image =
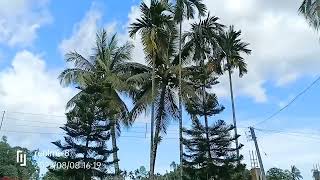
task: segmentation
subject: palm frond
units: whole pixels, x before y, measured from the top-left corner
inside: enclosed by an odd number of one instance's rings
[[[299,11],[306,19],[309,24],[317,30],[319,29],[320,25],[320,1],[318,0],[304,0],[299,9]]]
[[[196,13],[196,9],[197,10],[199,17],[203,16],[206,14],[206,10],[207,10],[206,6],[203,2],[203,0],[177,0],[175,6],[175,15],[174,19],[179,23],[185,18],[188,19],[193,19]]]
[[[88,60],[81,55],[75,51],[73,52],[68,53],[65,55],[66,61],[67,62],[69,62],[73,63],[74,67],[88,71],[90,71],[94,70],[94,65],[92,61]]]
[[[111,69],[113,69],[113,67],[118,65],[126,61],[126,60],[130,60],[131,58],[131,54],[133,47],[133,45],[131,43],[127,42],[126,44],[118,48],[116,48],[116,49],[112,56],[113,58],[112,57]]]
[[[63,86],[67,86],[72,84],[76,84],[80,86],[85,86],[86,82],[86,79],[90,77],[89,76],[93,75],[93,72],[84,70],[83,69],[75,68],[68,68],[70,69],[65,69],[58,77],[58,78]]]

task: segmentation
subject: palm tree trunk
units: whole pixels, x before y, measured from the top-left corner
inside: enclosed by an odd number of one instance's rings
[[[210,161],[212,157],[211,152],[210,143],[209,132],[208,117],[206,114],[204,115],[205,121],[206,137],[207,143],[207,147],[208,145],[207,149],[208,157]],[[203,97],[205,101],[205,94]],[[206,111],[204,108],[204,112],[206,113]]]
[[[183,145],[182,140],[183,142],[182,131],[183,124],[182,113],[182,59],[181,55],[182,47],[182,21],[180,22],[179,43],[179,101],[179,136],[180,154],[180,180],[182,180],[183,174]]]
[[[89,139],[88,141],[89,137],[89,135],[88,133],[85,147],[84,160],[84,170],[85,168],[87,164],[86,162],[87,160],[88,151],[89,143]],[[81,179],[86,180],[86,176],[85,171],[83,171],[83,178]],[[91,130],[91,126],[90,124],[90,128]]]
[[[115,171],[115,175],[118,176],[120,175],[119,161],[117,151],[118,153],[118,149],[116,139],[116,124],[114,121],[111,127],[111,135],[112,141],[113,157]]]
[[[237,124],[236,120],[235,107],[234,98],[233,89],[231,73],[231,68],[230,63],[228,57],[227,58],[228,71],[229,79],[230,93],[231,97],[232,107],[232,112],[234,128],[235,140],[237,152],[236,151],[237,155],[237,159],[238,158],[240,157],[238,140],[237,135],[238,137],[237,128]],[[239,159],[238,164],[240,164],[240,160]]]
[[[152,180],[154,179],[154,165],[153,156],[153,152],[154,146],[153,148],[154,138],[154,123],[155,105],[155,98],[154,100],[155,94],[155,58],[156,58],[154,54],[153,53],[152,71],[152,97],[151,114],[151,124],[150,131],[151,135],[150,150],[150,173],[149,178]]]
[[[206,163],[209,164],[210,164],[212,159],[211,150],[210,145],[209,132],[208,117],[206,113],[206,102],[205,104],[206,98],[206,93],[205,88],[206,84],[206,80],[205,78],[203,82],[202,93],[203,93],[202,96],[203,99],[202,100],[204,114],[205,124],[205,129],[207,144],[207,151],[208,159],[211,161]],[[201,65],[202,66],[204,71],[202,72],[204,73],[206,72],[204,68],[205,68],[204,64],[204,60],[202,60]],[[207,166],[207,168],[207,180],[208,178],[208,172],[209,170]]]
[[[164,82],[162,85],[160,97],[159,102],[160,102],[159,111],[157,115],[156,121],[155,134],[153,145],[152,156],[153,169],[151,169],[152,175],[154,174],[155,164],[157,152],[157,150],[160,138],[161,123],[163,112],[164,114],[164,103],[165,105],[164,99],[165,101],[166,84]]]

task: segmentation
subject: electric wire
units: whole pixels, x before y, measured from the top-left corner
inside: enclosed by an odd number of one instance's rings
[[[320,81],[320,76],[319,76],[310,84],[302,91],[298,94],[290,101],[284,106],[270,115],[270,116],[263,120],[259,122],[254,125],[255,126],[262,124],[269,120],[273,118],[287,108],[291,105],[300,97],[311,89],[314,85]]]

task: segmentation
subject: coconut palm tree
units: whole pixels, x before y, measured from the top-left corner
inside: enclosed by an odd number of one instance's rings
[[[182,70],[181,47],[182,49],[182,24],[184,19],[193,19],[195,15],[195,9],[197,9],[200,17],[204,15],[206,11],[206,7],[202,2],[202,0],[176,0],[175,10],[174,15],[175,20],[179,25],[179,101],[179,133],[180,157],[180,161],[181,167],[183,167],[183,154],[182,133],[182,128],[183,124],[182,119],[182,107],[181,90]],[[180,168],[180,177],[182,180],[183,168]]]
[[[75,85],[80,89],[80,92],[73,97],[67,104],[67,109],[73,106],[75,101],[83,94],[85,89],[89,88],[93,84],[99,84],[99,86],[108,87],[108,91],[106,91],[104,97],[109,99],[112,104],[112,110],[114,115],[110,116],[109,119],[113,124],[111,129],[112,145],[114,151],[113,155],[113,159],[115,162],[115,174],[120,176],[119,160],[117,152],[118,150],[116,139],[120,132],[120,125],[123,124],[127,126],[129,125],[126,118],[128,113],[128,110],[125,104],[122,100],[119,93],[123,92],[128,88],[123,77],[119,75],[119,70],[122,65],[124,65],[126,61],[130,59],[131,51],[133,47],[131,44],[127,43],[122,46],[118,46],[116,35],[114,35],[108,38],[106,30],[103,30],[97,34],[96,43],[93,55],[88,58],[83,57],[82,55],[76,52],[71,52],[66,55],[66,62],[73,64],[73,67],[65,69],[59,76],[62,85],[66,86]]]
[[[302,4],[299,9],[299,11],[307,20],[309,24],[317,30],[319,29],[320,25],[320,1],[318,0],[304,0],[302,3]]]
[[[162,61],[161,64],[156,63],[154,85],[155,86],[154,99],[152,97],[152,80],[151,76],[153,71],[153,67],[145,66],[145,71],[135,74],[128,78],[127,83],[137,86],[137,90],[132,95],[134,106],[129,116],[135,119],[140,114],[148,109],[154,102],[155,110],[155,131],[153,143],[151,168],[150,177],[151,179],[153,176],[158,146],[165,134],[170,121],[178,119],[177,93],[179,88],[178,69],[178,54],[175,53],[174,46],[174,40],[170,40],[171,45],[167,55],[158,55],[156,58],[156,62]],[[182,96],[183,102],[188,102],[190,97],[195,97],[197,91],[192,84],[186,79],[182,79]],[[187,69],[185,68],[181,71],[187,74]]]
[[[152,111],[155,122],[155,132],[152,142],[152,146],[150,168],[150,178],[153,178],[158,145],[162,138],[160,133],[165,133],[170,121],[178,118],[179,114],[176,99],[176,92],[179,92],[179,80],[178,76],[179,72],[179,54],[176,45],[178,34],[173,17],[170,14],[171,7],[167,4],[167,1],[156,1],[154,0],[149,7],[142,3],[141,8],[142,14],[143,12],[142,18],[137,20],[137,23],[132,24],[130,34],[133,35],[139,31],[142,36],[142,40],[148,64],[143,71],[134,75],[127,80],[129,84],[136,84],[137,90],[133,95],[134,107],[130,115],[134,118],[151,106],[154,110]],[[188,101],[190,97],[195,96],[195,90],[191,82],[185,79],[181,79],[182,89],[181,95],[183,101]],[[191,46],[184,46],[181,53],[181,58],[185,64],[187,62],[185,61],[190,54],[192,49]],[[187,73],[186,69],[182,69],[182,73]]]
[[[251,54],[251,50],[248,47],[248,43],[244,42],[240,39],[241,33],[241,31],[236,31],[233,26],[230,26],[228,30],[223,32],[219,35],[218,42],[219,45],[222,51],[221,56],[221,62],[225,69],[228,73],[229,80],[230,94],[232,105],[232,114],[234,126],[235,136],[236,137],[238,136],[237,129],[236,115],[235,108],[233,89],[232,78],[232,72],[234,69],[238,69],[240,78],[241,77],[247,73],[247,65],[243,57],[242,58],[242,53],[249,54]],[[237,137],[235,141],[236,142],[237,154],[238,159],[240,157],[239,150],[239,146],[238,139]]]
[[[156,63],[162,63],[156,61],[158,55],[164,52],[165,46],[168,44],[162,40],[166,40],[166,35],[164,32],[169,28],[173,26],[172,17],[166,14],[170,8],[170,7],[167,1],[151,0],[150,6],[149,6],[143,2],[141,3],[140,8],[142,14],[140,19],[137,19],[136,23],[131,24],[130,31],[129,33],[132,38],[136,33],[140,33],[142,37],[142,42],[144,46],[144,50],[147,55],[147,60],[152,69],[151,78],[152,79],[151,86],[151,120],[151,135],[150,158],[150,175],[152,179],[154,172],[154,159],[155,159],[153,151],[154,147],[154,131],[155,109],[155,89]]]

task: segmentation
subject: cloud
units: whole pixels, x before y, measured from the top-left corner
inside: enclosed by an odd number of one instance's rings
[[[242,78],[238,77],[236,71],[233,75],[234,90],[235,96],[245,96],[250,97],[255,101],[261,103],[268,101],[268,94],[266,84],[267,82],[273,84],[276,88],[280,88],[289,84],[304,76],[311,76],[317,73],[316,66],[320,63],[317,59],[320,54],[317,34],[310,28],[303,18],[298,14],[297,10],[299,6],[299,2],[288,1],[284,2],[280,1],[272,1],[246,0],[232,1],[234,0],[218,1],[214,1],[206,0],[205,2],[211,14],[219,17],[221,23],[228,25],[235,25],[236,28],[242,30],[242,37],[243,41],[249,42],[252,50],[252,55],[248,56],[244,56],[248,64],[249,73]],[[132,39],[125,35],[123,39],[129,39],[135,46],[132,60],[145,64],[143,48],[139,35]],[[220,97],[225,98],[229,98],[229,86],[228,77],[225,75],[219,78],[220,83],[214,88],[214,92]],[[128,16],[127,27],[141,14],[138,6],[133,6]],[[188,30],[190,21],[183,24],[184,30]]]
[[[32,53],[32,52],[24,50],[24,51],[17,52],[10,65],[12,66],[0,71],[0,101],[1,110],[5,110],[6,112],[2,130],[12,131],[43,132],[47,133],[59,131],[57,127],[65,122],[65,118],[62,116],[49,116],[45,114],[53,114],[64,115],[66,102],[75,94],[75,90],[61,87],[57,78],[58,74],[58,70],[47,69],[45,61],[38,55]],[[35,138],[25,138],[25,134],[17,134],[9,137],[21,137],[21,144],[31,147],[34,142]],[[42,115],[24,114],[18,112],[23,112],[40,114],[44,114]],[[45,128],[49,126],[53,126],[56,128]],[[45,136],[36,135],[36,136],[45,138]],[[42,126],[42,128],[32,126]],[[36,122],[38,121],[43,123]]]
[[[90,55],[91,52],[93,47],[95,46],[96,34],[101,28],[100,29],[100,25],[102,22],[102,14],[98,8],[93,4],[89,11],[86,14],[82,20],[74,25],[73,32],[71,36],[65,39],[60,43],[59,48],[62,55],[64,55],[67,53],[71,51],[76,51],[86,57]],[[112,22],[104,25],[102,27],[106,29],[107,32],[111,34],[114,33],[116,28],[117,24],[116,22]]]
[[[120,37],[124,37],[122,39],[123,42],[127,41],[131,42],[134,46],[134,48],[132,54],[132,60],[139,63],[144,64],[146,64],[144,51],[143,50],[143,45],[141,40],[141,36],[140,34],[136,34],[135,37],[131,38],[129,37],[128,33],[130,25],[131,24],[137,21],[135,20],[140,17],[141,14],[140,9],[138,6],[134,6],[130,8],[132,9],[128,15],[128,20],[125,26],[125,31],[123,35]]]
[[[29,51],[24,50],[24,51],[17,52],[12,61],[11,67],[3,70],[0,73],[0,86],[1,92],[0,92],[2,107],[8,110],[17,110],[25,112],[34,112],[54,114],[57,113],[63,113],[66,99],[68,99],[72,93],[71,89],[61,87],[57,78],[58,74],[56,71],[46,69],[45,61],[39,56],[34,54]]]
[[[299,1],[279,1],[241,0],[235,1],[231,0],[221,1],[204,0],[208,8],[212,15],[218,16],[223,24],[230,25],[234,24],[237,29],[242,29],[242,40],[250,43],[249,47],[253,50],[251,56],[245,56],[248,63],[248,68],[249,72],[244,78],[240,79],[234,75],[234,84],[235,94],[239,96],[247,96],[251,97],[257,102],[264,102],[268,100],[265,83],[270,82],[277,87],[285,86],[303,76],[311,76],[317,73],[317,68],[320,64],[318,60],[320,47],[318,41],[318,36],[308,25],[303,18],[298,13]],[[228,95],[228,82],[226,77],[222,77],[216,91],[223,97]]]
[[[74,89],[61,87],[57,78],[60,71],[60,69],[49,69],[41,56],[26,50],[17,52],[11,62],[11,66],[1,70],[0,73],[0,103],[1,111],[6,111],[4,118],[3,125],[1,129],[0,136],[6,135],[11,145],[26,147],[32,150],[38,148],[43,151],[55,148],[50,142],[61,139],[61,135],[56,133],[63,133],[60,128],[66,120],[64,116],[66,103],[76,92]],[[45,166],[41,167],[41,171],[45,171]],[[44,157],[44,161],[48,161]]]
[[[284,169],[290,169],[290,165],[294,165],[300,169],[305,180],[306,179],[311,179],[312,177],[311,171],[314,164],[318,162],[320,157],[315,149],[319,149],[320,147],[317,142],[318,142],[319,136],[314,136],[319,132],[309,129],[303,129],[290,129],[284,130],[280,133],[267,132],[261,133],[263,132],[256,131],[257,139],[259,146],[264,165],[265,171],[273,167],[276,167]],[[242,153],[244,156],[245,162],[250,169],[250,163],[249,151],[255,150],[255,148],[252,141],[247,141],[244,135],[241,139],[241,142],[245,144],[244,148],[242,149]],[[240,134],[244,134],[243,130]]]
[[[34,40],[35,40],[37,36],[37,32],[40,27],[51,22],[53,18],[51,16],[47,8],[48,4],[48,0],[13,0],[9,1],[0,1],[0,43],[11,46],[11,47],[19,45],[20,46],[26,46],[31,45]]]

